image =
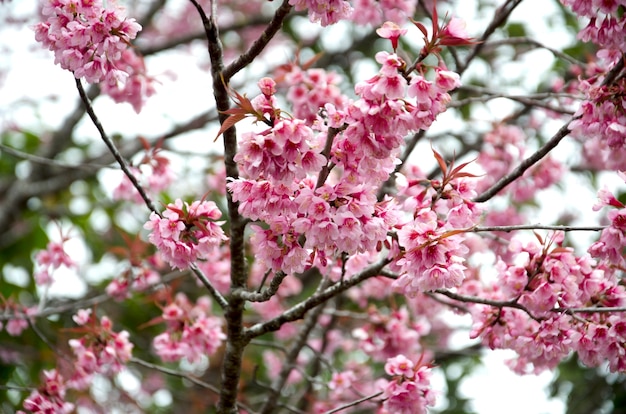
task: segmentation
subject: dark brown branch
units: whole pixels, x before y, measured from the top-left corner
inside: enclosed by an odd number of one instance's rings
[[[237,397],[241,373],[242,355],[249,338],[244,337],[243,314],[245,307],[245,301],[239,297],[231,294],[224,312],[227,339],[222,368],[222,381],[217,411],[221,414],[238,414],[237,403]],[[196,0],[190,0],[197,10],[202,21],[208,45],[208,51],[211,63],[211,73],[213,81],[213,94],[221,125],[225,122],[228,116],[225,112],[230,108],[230,100],[228,92],[228,79],[224,77],[223,51],[218,27],[216,22],[217,10],[217,0],[211,0],[210,17],[206,13]],[[231,194],[227,192],[228,212],[231,232],[230,236],[231,292],[240,289],[246,289],[247,275],[245,267],[244,244],[244,238],[245,220],[238,214],[238,203],[233,201]],[[236,129],[232,127],[223,132],[224,148],[224,159],[227,179],[237,179],[239,175],[238,168],[234,158],[237,152],[237,142]]]
[[[209,292],[212,298],[215,299],[219,306],[224,309],[228,306],[228,302],[220,293],[211,283],[203,272],[197,267],[195,263],[189,264],[189,269],[193,272]]]
[[[206,39],[206,34],[204,30],[200,32],[192,33],[173,39],[168,39],[163,43],[156,45],[151,45],[138,48],[142,56],[147,56],[152,55],[184,45],[188,44],[194,41]],[[222,33],[231,32],[236,32],[253,26],[264,25],[268,24],[271,20],[267,17],[262,15],[254,15],[256,16],[251,16],[246,20],[234,23],[231,25],[221,27],[220,29]]]
[[[495,300],[471,296],[462,295],[442,289],[438,289],[433,292],[455,300],[466,303],[482,304],[498,308],[505,308],[505,307],[518,309],[523,311],[532,317],[534,317],[527,308],[517,302],[517,299],[511,300]],[[583,308],[555,308],[551,309],[551,312],[558,313],[575,314],[573,313],[603,313],[626,312],[626,307],[587,307]]]
[[[510,173],[503,177],[490,188],[478,196],[472,201],[477,202],[484,202],[490,199],[511,183],[520,177],[532,166],[537,163],[559,144],[562,139],[570,133],[569,126],[572,121],[580,117],[573,117],[564,125],[556,133],[548,142],[533,154],[524,160]]]
[[[358,405],[364,402],[366,402],[376,398],[382,396],[383,392],[384,391],[381,391],[364,397],[349,403],[347,403],[329,411],[327,411],[323,414],[333,414]]]
[[[473,59],[481,52],[485,45],[486,40],[494,33],[497,28],[506,23],[511,13],[523,0],[507,0],[504,4],[497,9],[492,20],[481,36],[477,43],[471,50],[464,63],[457,68],[457,73],[461,74],[466,70]]]
[[[328,177],[333,166],[330,160],[330,156],[334,139],[343,129],[334,128],[330,127],[327,132],[327,136],[324,149],[321,154],[326,158],[326,165],[323,166],[319,174],[318,179],[316,185],[316,189],[321,187],[325,182]]]
[[[356,285],[370,278],[378,276],[383,268],[389,263],[389,259],[383,259],[377,264],[371,266],[360,273],[345,281],[336,283],[320,292],[313,295],[289,309],[277,317],[265,322],[256,324],[245,330],[245,336],[250,339],[266,333],[278,330],[285,323],[300,319],[310,310]]]
[[[282,4],[276,11],[272,19],[260,36],[256,39],[248,50],[241,55],[233,62],[226,67],[222,72],[224,81],[228,82],[234,75],[247,66],[262,52],[282,26],[284,20],[293,7],[289,4],[289,0],[283,0]]]
[[[279,288],[282,282],[287,276],[287,274],[281,271],[275,273],[274,277],[271,279],[270,284],[268,288],[264,289],[260,292],[252,292],[245,290],[236,290],[233,292],[233,296],[236,296],[244,300],[252,302],[264,302],[269,300],[275,295]]]
[[[557,99],[562,97],[567,98],[581,98],[578,96],[572,96],[571,94],[541,93],[526,95],[511,95],[500,92],[493,91],[486,88],[482,88],[471,86],[463,86],[458,89],[464,91],[483,94],[483,96],[473,96],[452,102],[447,106],[452,108],[459,107],[476,102],[483,103],[493,99],[502,98],[511,100],[517,102],[530,108],[542,108],[557,113],[569,115],[573,115],[573,110],[551,105],[543,101],[549,99]]]
[[[483,51],[487,52],[503,45],[517,46],[520,45],[530,45],[540,49],[544,49],[552,53],[555,57],[568,62],[573,65],[584,67],[586,66],[586,64],[560,51],[550,47],[534,39],[527,37],[514,37],[512,38],[502,39],[488,42],[483,45]]]
[[[606,75],[602,82],[601,86],[606,86],[612,83],[617,80],[620,75],[623,75],[622,71],[624,70],[625,64],[625,57],[623,53],[620,59],[614,66]]]
[[[105,132],[103,127],[93,109],[91,102],[84,89],[80,79],[75,79],[76,85],[82,100],[86,108],[86,111],[99,133],[101,138],[120,166],[125,175],[127,176],[144,201],[147,207],[153,212],[160,215],[152,201],[129,168],[125,159],[124,159],[115,145]]]

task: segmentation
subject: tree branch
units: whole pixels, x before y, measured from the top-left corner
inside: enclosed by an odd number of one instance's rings
[[[579,118],[580,116],[572,118],[558,130],[556,134],[542,147],[533,154],[523,161],[510,173],[503,177],[491,187],[474,199],[473,201],[478,203],[487,201],[496,195],[500,191],[517,179],[523,175],[525,171],[545,157],[549,152],[557,146],[562,139],[570,133],[569,126],[572,121]]]
[[[89,98],[85,92],[80,79],[75,79],[76,85],[87,112],[94,125],[95,125],[103,141],[120,166],[125,175],[126,175],[137,190],[147,206],[151,211],[160,216],[160,214],[157,210],[152,201],[128,167],[128,164],[122,156],[113,142],[107,135],[94,111]]]
[[[324,414],[333,414],[358,405],[362,403],[376,398],[382,395],[384,391],[381,391],[364,397],[349,403],[347,403],[336,408],[325,412]]]
[[[276,11],[272,19],[260,36],[256,39],[248,50],[242,54],[233,62],[226,67],[222,72],[223,78],[225,82],[228,82],[234,75],[247,66],[262,52],[282,26],[284,20],[291,10],[292,6],[289,4],[289,0],[283,0],[282,4]]]
[[[322,291],[311,296],[302,302],[295,305],[278,316],[268,321],[262,323],[258,323],[250,327],[245,330],[245,337],[251,339],[268,332],[276,331],[285,323],[300,319],[310,310],[329,299],[370,278],[378,276],[383,268],[389,263],[389,259],[383,259],[377,264],[373,265],[349,279],[342,282],[338,282]]]
[[[245,267],[244,240],[245,221],[238,213],[238,203],[233,201],[231,194],[226,192],[231,232],[230,236],[231,296],[225,309],[224,316],[226,322],[227,338],[222,368],[222,381],[217,411],[221,414],[237,414],[238,410],[236,405],[241,369],[243,352],[249,339],[243,335],[243,314],[245,307],[245,301],[239,297],[231,294],[234,290],[246,288],[247,280],[247,275]],[[202,21],[208,45],[208,51],[211,63],[211,73],[213,81],[213,94],[219,115],[220,125],[224,123],[229,116],[225,113],[230,107],[230,99],[228,93],[228,78],[224,77],[223,51],[216,19],[217,13],[217,0],[210,0],[211,7],[210,18],[196,0],[190,0],[197,10]],[[237,179],[239,175],[238,168],[234,158],[237,152],[237,139],[235,126],[223,132],[224,148],[224,159],[227,179]]]
[[[203,272],[199,269],[195,263],[189,264],[189,269],[194,273],[207,289],[209,293],[216,301],[221,308],[224,309],[228,307],[228,302],[220,293],[211,283]]]
[[[495,32],[495,30],[506,22],[512,12],[523,0],[507,0],[504,4],[497,9],[492,20],[478,41],[471,50],[464,63],[456,69],[460,76],[466,69],[467,69],[471,61],[481,52],[485,45],[486,40]]]
[[[509,232],[521,230],[548,230],[568,232],[575,231],[603,231],[608,226],[568,226],[552,225],[530,224],[527,225],[494,226],[479,226],[468,230],[468,232],[493,232],[497,231],[504,232]]]
[[[252,302],[264,302],[268,300],[275,295],[279,288],[282,282],[287,276],[287,274],[281,271],[275,273],[274,277],[271,279],[270,284],[268,288],[264,289],[260,292],[251,292],[246,290],[240,289],[234,291],[232,296],[236,296],[244,300]]]

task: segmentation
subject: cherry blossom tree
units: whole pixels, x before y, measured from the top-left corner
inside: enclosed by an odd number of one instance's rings
[[[154,1],[41,0],[33,12],[19,12],[18,2],[4,1],[3,30],[27,29],[36,45],[29,53],[54,62],[71,82],[76,108],[51,108],[43,95],[3,108],[0,150],[0,244],[4,278],[0,291],[2,407],[25,413],[115,412],[320,413],[354,412],[425,413],[447,396],[430,382],[433,375],[445,375],[449,364],[500,348],[514,352],[508,366],[522,376],[556,369],[573,355],[585,366],[620,374],[626,372],[626,292],[624,280],[626,233],[626,143],[625,1],[554,0],[553,30],[568,36],[569,46],[552,44],[551,35],[533,33],[521,10],[525,1],[472,2],[475,21],[463,18],[469,2],[410,0]],[[129,122],[107,116],[107,108],[131,113],[129,119],[157,122],[142,115],[169,85],[176,85],[176,71],[156,70],[156,62],[171,64],[190,57],[207,89],[188,91],[189,102],[164,101],[162,118],[184,104],[192,110],[156,135],[129,133]],[[24,113],[62,112],[57,125],[19,118]],[[537,80],[531,72],[539,58],[552,62]],[[62,280],[67,274],[75,275],[79,290]],[[9,66],[3,69],[8,83],[13,75]],[[6,56],[18,56],[10,44]],[[46,78],[34,68],[29,75]]]

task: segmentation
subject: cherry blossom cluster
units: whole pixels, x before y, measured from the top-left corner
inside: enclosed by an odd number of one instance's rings
[[[370,0],[353,0],[352,3],[355,10],[350,19],[358,24],[365,25],[379,26],[384,21],[389,21],[397,23],[406,21],[408,17],[413,16],[416,7],[415,2],[408,0],[384,0],[380,1]]]
[[[126,17],[124,10],[111,1],[107,1],[108,7],[104,7],[102,0],[44,0],[41,15],[46,19],[35,26],[36,39],[55,53],[55,62],[63,68],[72,72],[77,79],[84,77],[89,83],[100,83],[104,92],[108,94],[117,102],[130,102],[138,113],[145,99],[154,92],[151,79],[146,76],[143,59],[137,55],[130,45],[130,41],[135,38],[141,27],[134,19]]]
[[[380,392],[379,384],[373,379],[374,371],[368,364],[360,364],[354,361],[348,361],[342,371],[333,372],[327,385],[328,391],[323,397],[318,398],[313,407],[312,412],[319,413],[327,412],[345,404],[348,404],[360,399],[364,396],[376,394]],[[379,402],[375,401],[365,402],[358,407],[364,409],[371,407],[372,412],[377,406],[381,406]],[[333,340],[335,341],[340,340],[341,336],[339,333]]]
[[[344,0],[290,0],[289,4],[293,5],[296,11],[301,11],[307,9],[309,18],[313,22],[318,22],[323,26],[327,26],[350,17],[353,11],[351,4]]]
[[[325,108],[327,104],[331,107],[341,108],[345,108],[348,99],[342,93],[339,87],[342,78],[336,73],[317,68],[303,69],[300,65],[294,64],[288,64],[280,67],[281,73],[276,74],[279,80],[278,86],[285,85],[288,89],[286,96],[291,105],[291,112],[294,117],[305,121],[310,125],[314,123],[318,118],[320,108]]]
[[[324,163],[325,159],[320,153],[320,149],[312,129],[305,125],[304,121],[300,120],[281,119],[269,130],[259,133],[250,132],[244,133],[241,139],[241,148],[235,157],[243,172],[252,179],[263,178],[270,178],[276,182],[284,181],[289,183],[294,181],[294,179],[301,180],[306,177],[307,173],[318,171]]]
[[[612,370],[623,370],[626,362],[626,355],[621,328],[621,314],[588,312],[570,315],[566,309],[606,307],[620,307],[626,305],[626,290],[614,273],[604,266],[596,264],[589,255],[576,256],[571,248],[560,247],[564,235],[558,233],[543,243],[529,242],[523,243],[516,239],[511,242],[510,248],[514,254],[509,264],[501,260],[495,265],[498,272],[498,284],[484,290],[476,281],[467,282],[461,287],[462,292],[502,302],[503,306],[476,305],[472,307],[474,322],[471,337],[482,337],[485,344],[492,348],[506,348],[515,350],[519,356],[511,365],[514,370],[521,373],[536,372],[553,368],[573,351],[578,351],[581,358],[587,365],[599,366],[601,354],[608,359]]]
[[[466,267],[464,263],[469,250],[465,243],[469,236],[464,232],[478,223],[483,209],[471,200],[476,194],[474,189],[476,181],[471,175],[462,172],[463,165],[449,171],[445,170],[442,181],[411,178],[401,184],[403,189],[399,196],[406,197],[402,207],[407,211],[414,211],[414,217],[397,231],[398,244],[401,249],[394,264],[399,277],[394,283],[395,288],[409,296],[414,296],[421,292],[460,286],[464,280]]]
[[[593,164],[605,169],[618,170],[626,170],[626,79],[621,78],[612,85],[601,85],[598,80],[580,82],[580,89],[587,95],[588,99],[582,103],[575,115],[579,117],[570,123],[570,128],[577,136],[585,137],[584,146],[585,154],[588,159],[597,159]],[[598,155],[602,156],[599,162]]]
[[[419,361],[416,363],[412,360],[401,354],[388,359],[385,365],[385,372],[392,377],[391,381],[382,380],[380,384],[383,388],[383,398],[385,398],[380,413],[385,414],[425,414],[430,406],[435,405],[435,394],[430,388],[430,382],[431,368],[427,365],[422,365]]]
[[[355,91],[360,98],[352,102],[338,95],[333,79],[320,70],[301,71],[291,66],[282,69],[282,79],[304,80],[306,84],[291,87],[287,94],[306,98],[307,104],[301,104],[305,99],[295,99],[295,111],[306,117],[306,121],[283,118],[274,98],[275,84],[266,78],[259,83],[261,94],[251,101],[255,117],[272,127],[263,132],[243,134],[240,150],[235,157],[243,173],[241,178],[229,182],[227,186],[242,215],[251,219],[264,221],[269,227],[253,226],[254,234],[251,240],[259,259],[270,269],[298,273],[314,263],[326,267],[326,257],[333,257],[338,251],[352,254],[380,250],[390,230],[401,223],[399,206],[390,199],[376,200],[376,189],[395,169],[397,155],[407,133],[428,128],[450,100],[448,92],[460,85],[459,75],[442,68],[434,68],[434,81],[429,81],[421,73],[408,77],[404,72],[407,64],[395,53],[379,52],[375,57],[382,67],[378,75],[356,85]],[[379,34],[394,41],[405,32],[389,22]],[[466,203],[457,201],[457,207],[449,206],[451,221],[457,226]],[[455,281],[441,286],[454,286],[462,280],[463,265],[455,264],[449,268]],[[448,246],[446,259],[453,261],[463,253],[461,248],[455,253],[456,246]],[[444,237],[441,246],[453,243],[456,237]],[[463,197],[448,197],[452,204]],[[324,150],[321,141],[324,137],[328,141]],[[412,268],[405,260],[405,268]],[[314,136],[313,128],[320,131]]]
[[[415,3],[408,0],[384,0],[380,1],[366,0],[354,0],[350,2],[343,0],[290,0],[290,4],[294,6],[297,11],[308,10],[308,15],[311,22],[318,22],[323,26],[328,26],[343,20],[349,19],[360,25],[371,25],[375,26],[379,25],[384,21],[401,22],[412,16],[415,10]]]
[[[417,322],[412,321],[408,310],[404,307],[387,315],[382,314],[373,307],[368,308],[369,322],[353,331],[352,336],[357,340],[359,348],[375,361],[383,362],[399,354],[408,355],[412,357],[418,357],[422,350],[420,339],[430,333],[430,326],[424,319]]]
[[[151,267],[146,265],[140,266],[131,266],[124,270],[120,276],[113,279],[107,286],[105,290],[108,295],[118,300],[129,298],[131,291],[140,292],[160,282],[161,278],[159,273]]]
[[[74,363],[70,369],[71,377],[66,379],[55,369],[43,371],[44,380],[39,389],[33,391],[23,402],[23,408],[29,413],[37,414],[58,413],[70,413],[75,411],[75,405],[66,401],[65,397],[67,390],[86,390],[91,386],[94,375],[99,374],[110,376],[120,372],[132,356],[133,345],[129,340],[129,335],[127,331],[115,332],[110,319],[105,316],[98,318],[92,315],[92,309],[80,309],[72,318],[80,327],[76,330],[85,333],[81,338],[69,340],[69,345],[74,355]],[[24,410],[17,412],[25,414]]]
[[[221,217],[222,213],[213,201],[195,201],[190,204],[179,199],[167,205],[161,216],[152,211],[149,221],[144,225],[145,229],[150,230],[149,241],[157,247],[164,260],[173,267],[183,270],[198,259],[203,260],[207,259],[213,250],[219,247],[222,242],[227,239],[221,227],[224,222],[214,221]]]
[[[90,310],[79,310],[73,319],[77,324],[82,326],[86,334],[79,339],[70,339],[69,344],[75,358],[74,371],[72,377],[66,382],[69,388],[80,390],[89,389],[94,374],[112,375],[120,372],[132,356],[133,345],[129,340],[129,333],[125,331],[115,332],[111,320],[104,315],[99,319],[91,314]]]
[[[50,286],[54,281],[53,275],[56,270],[62,267],[71,268],[77,268],[78,266],[76,262],[65,252],[64,245],[67,240],[67,237],[62,237],[61,241],[50,241],[47,245],[46,249],[38,252],[35,256],[35,262],[36,268],[34,274],[35,283],[39,286]]]
[[[612,194],[606,189],[599,190],[599,202],[594,206],[594,210],[599,210],[605,206],[612,207],[606,215],[610,223],[601,233],[599,240],[590,246],[588,251],[593,257],[606,262],[609,267],[613,267],[619,269],[626,269],[626,262],[624,256],[624,250],[626,246],[626,206],[622,203]],[[626,174],[620,172],[619,174],[626,182]]]
[[[402,138],[411,132],[428,129],[437,116],[445,110],[450,98],[448,92],[461,85],[459,76],[455,73],[439,67],[435,68],[435,81],[429,81],[421,74],[415,74],[408,82],[403,71],[406,67],[405,61],[396,54],[382,51],[376,54],[376,61],[382,65],[380,73],[365,81],[357,83],[355,91],[361,98],[350,105],[347,111],[346,121],[347,127],[342,137],[347,143],[337,142],[339,153],[334,155],[346,166],[353,165],[352,160],[343,158],[348,156],[347,151],[340,151],[341,147],[350,144],[355,152],[352,156],[358,159],[365,157],[381,160],[389,158],[404,142]],[[414,99],[408,100],[407,96]]]
[[[200,297],[194,305],[183,293],[178,293],[173,301],[164,307],[162,316],[159,320],[166,323],[166,331],[156,336],[153,341],[153,347],[155,352],[163,361],[170,362],[178,361],[185,358],[190,362],[198,362],[202,356],[209,356],[215,353],[226,337],[222,330],[222,319],[211,315],[211,300],[206,296]]]
[[[599,168],[618,170],[626,169],[626,92],[626,81],[622,74],[608,84],[604,82],[606,73],[615,66],[626,51],[626,25],[623,18],[624,1],[572,0],[562,0],[562,3],[572,8],[575,13],[588,20],[587,26],[578,34],[582,40],[595,43],[600,49],[597,54],[601,73],[579,82],[579,88],[586,98],[575,114],[578,118],[571,123],[570,128],[579,138],[584,138],[585,154],[590,164]]]
[[[578,15],[588,19],[587,25],[579,34],[579,38],[585,41],[591,41],[605,49],[599,56],[606,58],[611,57],[613,62],[618,61],[620,52],[626,51],[626,28],[621,13],[623,12],[624,2],[620,0],[614,1],[590,0],[561,0],[562,3],[569,7]]]
[[[66,401],[65,396],[67,388],[65,381],[62,376],[55,369],[47,371],[44,369],[43,374],[44,380],[39,389],[33,391],[23,402],[23,408],[29,412],[35,414],[45,414],[49,413],[62,414],[68,414],[74,412],[74,404]],[[18,411],[18,414],[25,414],[25,411]]]
[[[2,304],[0,304],[0,313],[4,316],[11,316],[4,324],[0,320],[0,330],[4,328],[7,333],[11,336],[20,336],[24,330],[28,328],[29,324],[26,316],[32,315],[37,311],[37,307],[27,308],[18,304],[11,298],[6,299],[0,296],[0,300],[2,300]]]

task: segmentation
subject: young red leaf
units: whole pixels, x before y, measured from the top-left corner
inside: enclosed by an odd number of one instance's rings
[[[435,39],[440,36],[439,35],[438,17],[436,0],[433,0],[432,24],[432,31],[433,29],[432,38]]]
[[[424,36],[426,42],[428,39],[428,32],[426,28],[422,23],[415,20],[411,18],[411,22],[421,31]]]
[[[246,118],[246,115],[242,113],[238,113],[232,115],[225,120],[222,124],[220,129],[217,134],[214,140],[214,142],[227,130],[234,126],[236,123]]]
[[[447,173],[447,166],[445,161],[443,158],[431,145],[431,150],[432,150],[441,170],[444,177],[446,177]]]

